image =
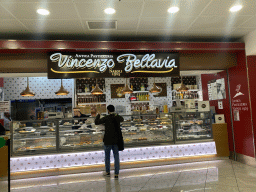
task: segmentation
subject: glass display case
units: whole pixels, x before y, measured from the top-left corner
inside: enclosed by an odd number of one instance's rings
[[[32,121],[13,121],[11,130],[12,134],[12,155],[17,156],[36,154],[69,152],[98,150],[102,150],[104,130],[105,129],[104,125],[95,125],[94,123],[95,117],[85,117],[83,118],[57,119],[52,119]],[[177,141],[191,140],[212,139],[211,118],[210,112],[174,112],[168,114],[164,113],[156,114],[145,114],[123,115],[124,119],[121,125],[125,146],[125,148],[142,146],[165,145],[173,144]]]
[[[211,113],[209,112],[177,112],[175,113],[174,114],[174,121],[176,140],[179,141],[186,140],[207,139],[212,138],[212,126]]]
[[[104,130],[104,125],[95,125],[94,123],[95,117],[85,117],[83,118],[61,119],[56,119],[46,120],[13,122],[12,137],[12,154],[16,155],[35,154],[56,152],[77,151],[81,150],[83,151],[91,149],[102,149]],[[125,121],[121,123],[122,134],[127,147],[146,145],[166,143],[170,144],[173,140],[173,133],[172,114],[168,114],[156,115],[152,114],[148,115],[140,114],[135,115],[123,115]]]

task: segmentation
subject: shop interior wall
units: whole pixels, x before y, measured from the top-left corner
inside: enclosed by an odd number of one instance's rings
[[[229,151],[234,151],[233,137],[231,121],[230,108],[229,98],[228,83],[227,74],[226,70],[215,74],[202,74],[201,76],[202,84],[203,100],[207,101],[208,99],[209,101],[208,93],[208,89],[207,85],[209,81],[214,80],[220,79],[224,78],[225,82],[226,99],[222,99],[221,101],[223,102],[223,109],[219,109],[218,106],[218,100],[211,100],[210,102],[210,106],[214,106],[216,111],[216,114],[224,114],[225,118],[225,122],[227,123],[228,139],[229,143]]]
[[[251,116],[251,112],[249,98],[248,80],[246,64],[246,57],[245,52],[238,52],[237,55],[237,66],[228,69],[229,78],[230,86],[230,91],[232,110],[233,117],[232,122],[233,120],[233,125],[235,144],[236,153],[252,157],[255,157],[255,151],[252,121]],[[234,121],[234,110],[238,111],[239,115],[239,121]]]
[[[256,69],[256,56],[247,56],[247,60],[248,72],[249,79],[250,95],[251,104],[252,116],[253,127],[254,137],[254,142],[256,139],[256,73],[255,75]],[[256,148],[255,141],[254,143],[254,144]]]

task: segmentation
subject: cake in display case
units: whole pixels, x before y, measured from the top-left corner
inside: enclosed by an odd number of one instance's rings
[[[203,139],[207,139],[212,138],[212,130],[211,113],[209,112],[176,112],[174,116],[174,123],[176,135],[176,139],[177,141],[182,140],[188,140]]]

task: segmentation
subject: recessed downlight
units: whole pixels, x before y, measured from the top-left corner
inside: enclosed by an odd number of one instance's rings
[[[115,9],[111,8],[108,8],[103,11],[107,14],[114,14],[116,12]]]
[[[168,12],[171,13],[175,13],[179,11],[179,8],[177,7],[172,7],[168,9]]]
[[[48,10],[44,9],[38,9],[37,12],[38,14],[43,15],[49,15],[50,13]]]
[[[242,5],[237,5],[235,6],[234,6],[230,8],[230,12],[236,12],[242,9]]]

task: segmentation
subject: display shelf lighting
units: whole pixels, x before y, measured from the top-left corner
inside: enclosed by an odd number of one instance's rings
[[[103,92],[99,87],[97,83],[97,78],[96,80],[96,86],[91,92],[92,95],[99,95],[103,94]]]
[[[61,85],[60,89],[56,92],[54,93],[57,95],[67,95],[70,93],[63,87],[62,80],[61,78]]]
[[[129,94],[133,93],[133,90],[129,87],[127,81],[127,77],[126,80],[126,84],[124,88],[123,89],[123,94]]]
[[[19,94],[22,96],[35,96],[35,93],[30,90],[29,85],[29,80],[27,76],[27,85],[26,89],[22,92]]]

